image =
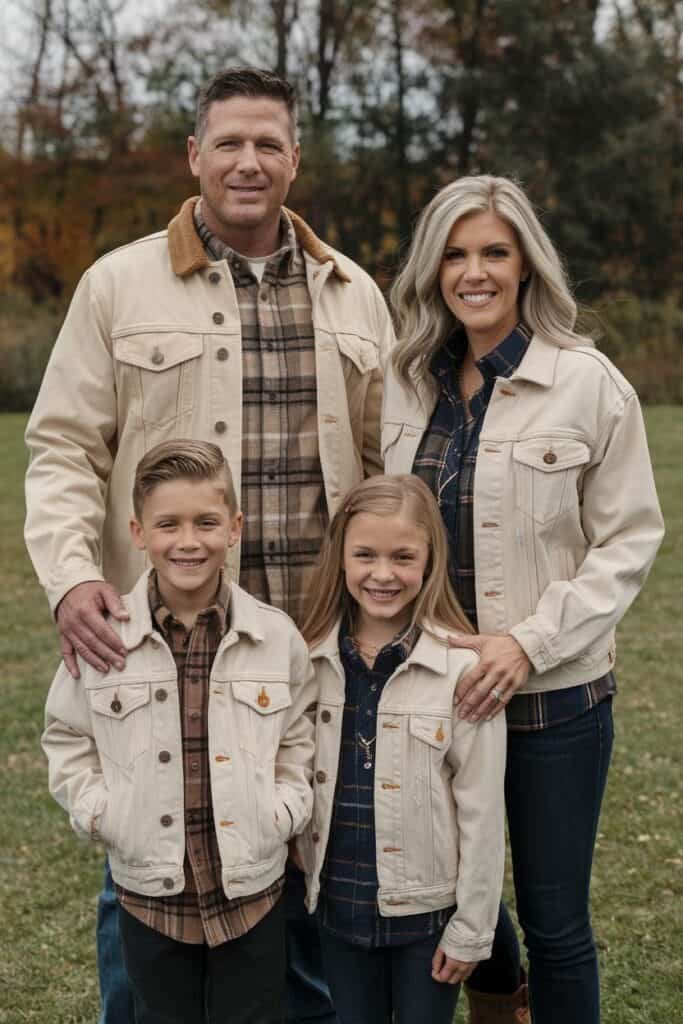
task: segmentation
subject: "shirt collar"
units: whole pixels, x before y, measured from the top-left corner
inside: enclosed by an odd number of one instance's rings
[[[233,266],[242,269],[248,269],[248,258],[235,250],[225,243],[207,227],[202,215],[202,204],[201,199],[194,206],[193,216],[196,229],[210,260],[226,260]],[[280,236],[282,240],[280,247],[268,257],[268,263],[274,263],[278,269],[286,265],[288,269],[292,269],[295,262],[300,256],[296,235],[292,221],[284,207],[281,211],[280,224]]]
[[[396,634],[393,639],[381,648],[377,655],[377,659],[391,651],[396,653],[403,662],[412,652],[421,634],[421,629],[417,624],[413,624],[407,630],[403,629]],[[341,653],[345,655],[358,654],[358,650],[353,640],[349,620],[345,617],[339,632],[339,648]]]
[[[520,322],[497,346],[475,362],[485,381],[493,381],[497,377],[510,377],[521,363],[529,345],[531,334],[527,326]],[[462,327],[458,327],[451,334],[444,344],[437,351],[432,359],[430,366],[431,372],[440,382],[442,387],[453,381],[453,369],[461,364],[464,358],[467,344],[465,332]]]
[[[148,577],[148,598],[150,611],[153,619],[162,634],[166,636],[173,625],[185,626],[179,622],[165,604],[159,589],[156,571],[152,568]],[[229,624],[230,588],[222,572],[213,602],[198,614],[197,619],[215,617],[217,618],[221,637],[225,633]]]

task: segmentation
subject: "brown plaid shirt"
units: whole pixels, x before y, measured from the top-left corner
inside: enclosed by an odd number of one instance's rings
[[[305,261],[289,218],[283,212],[281,224],[282,247],[268,258],[260,284],[252,273],[247,260],[211,233],[202,220],[200,201],[195,207],[195,226],[211,260],[227,260],[236,290],[242,330],[243,399],[241,489],[240,503],[244,516],[239,584],[255,597],[286,611],[296,622],[301,622],[304,600],[311,581],[311,570],[321,546],[328,520],[318,442],[316,368],[311,302],[306,278]]]
[[[145,925],[177,941],[215,946],[245,934],[265,916],[281,894],[285,878],[280,879],[259,894],[228,900],[222,887],[220,858],[213,817],[208,752],[208,713],[210,672],[219,644],[228,627],[229,585],[222,580],[213,605],[200,613],[190,631],[163,605],[154,571],[149,576],[149,604],[154,621],[170,648],[177,667],[182,735],[186,844],[184,864],[185,888],[180,894],[161,897],[147,897],[116,887],[117,895],[122,906]]]

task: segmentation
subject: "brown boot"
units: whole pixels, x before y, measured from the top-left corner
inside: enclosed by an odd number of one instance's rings
[[[515,993],[507,994],[487,994],[471,989],[466,983],[465,988],[469,1004],[469,1024],[531,1024],[528,1000],[528,987],[524,976],[523,982]]]

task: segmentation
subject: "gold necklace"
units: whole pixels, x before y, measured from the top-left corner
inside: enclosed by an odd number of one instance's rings
[[[351,636],[351,642],[354,648],[363,656],[374,660],[384,645],[374,645],[367,643],[363,643],[355,636]]]

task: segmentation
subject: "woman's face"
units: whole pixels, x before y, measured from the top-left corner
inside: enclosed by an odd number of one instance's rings
[[[470,344],[481,354],[494,347],[513,330],[519,320],[518,294],[520,282],[527,273],[525,261],[515,233],[511,226],[492,211],[482,211],[465,216],[455,222],[448,237],[440,269],[440,287],[444,301],[455,317],[463,324]]]

